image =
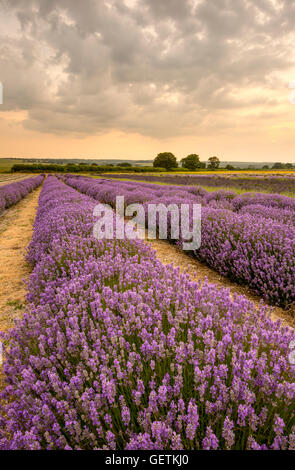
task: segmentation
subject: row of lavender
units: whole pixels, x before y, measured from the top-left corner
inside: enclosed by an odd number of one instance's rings
[[[96,202],[50,176],[45,182],[41,193],[33,237],[29,251],[29,260],[34,267],[28,286],[30,309],[6,337],[8,343],[4,371],[8,384],[2,398],[7,402],[0,421],[0,449],[295,449],[295,372],[288,360],[290,342],[295,339],[294,332],[271,321],[265,308],[258,309],[244,297],[232,298],[228,290],[194,283],[189,277],[170,267],[164,267],[143,241],[96,241],[92,234],[94,220],[92,213]]]
[[[282,221],[285,223],[294,225],[295,199],[279,194],[253,193],[245,193],[239,196],[235,191],[221,189],[213,192],[210,192],[199,186],[191,186],[187,187],[183,186],[171,185],[159,186],[152,183],[148,183],[144,182],[140,183],[129,181],[124,181],[115,182],[111,179],[101,179],[95,180],[88,178],[92,181],[110,183],[115,187],[119,184],[122,189],[130,193],[125,195],[129,203],[136,202],[144,202],[155,197],[179,197],[179,199],[184,199],[190,197],[204,205],[213,207],[230,209],[234,212],[246,212],[258,214],[262,217]],[[82,181],[88,179],[83,176],[73,175],[58,176],[66,182],[71,178]]]
[[[159,186],[152,184],[146,184],[107,180],[94,180],[90,178],[68,176],[63,179],[67,184],[97,200],[114,206],[116,195],[124,195],[126,204],[137,202],[145,204],[150,203],[197,203],[202,204],[202,240],[200,249],[193,253],[200,260],[205,262],[221,274],[241,283],[246,284],[254,290],[268,302],[285,307],[291,305],[295,300],[295,200],[284,196],[256,194],[238,196],[234,193],[225,191],[208,193],[200,188],[191,187],[187,188],[172,186]]]
[[[286,192],[295,193],[295,174],[292,176],[282,175],[278,176],[274,175],[252,176],[228,175],[210,175],[206,174],[200,175],[149,175],[132,174],[132,175],[125,176],[133,180],[151,182],[159,182],[180,185],[200,185],[212,187],[237,188],[247,191],[264,191],[274,193],[284,193]],[[105,177],[120,178],[125,175],[119,174],[113,174],[105,175]]]
[[[0,214],[6,209],[14,205],[26,196],[30,192],[40,185],[44,179],[44,175],[40,175],[35,177],[30,178],[20,181],[8,184],[0,187]]]

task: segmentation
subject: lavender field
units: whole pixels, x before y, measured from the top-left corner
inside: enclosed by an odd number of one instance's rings
[[[186,203],[190,204],[197,203],[202,204],[202,241],[200,249],[192,253],[195,257],[205,262],[221,274],[241,283],[248,285],[264,299],[270,303],[284,307],[291,306],[295,300],[295,228],[294,224],[295,204],[295,199],[279,195],[249,193],[238,196],[234,191],[224,191],[208,192],[199,187],[167,186],[108,180],[95,180],[85,177],[67,176],[65,180],[67,184],[97,200],[114,206],[116,196],[124,195],[126,204],[138,202],[145,204],[152,203],[177,204]]]
[[[14,205],[26,196],[30,192],[41,184],[45,176],[40,175],[38,176],[29,178],[19,181],[7,184],[0,186],[0,214],[10,207]]]
[[[290,345],[295,339],[294,330],[270,319],[267,305],[256,306],[245,297],[230,295],[230,290],[192,281],[190,276],[159,262],[154,251],[142,240],[96,240],[93,235],[93,210],[98,201],[112,204],[117,193],[124,194],[127,202],[168,201],[200,201],[203,207],[204,240],[198,253],[194,253],[224,275],[248,284],[268,302],[286,306],[294,302],[294,200],[282,196],[256,195],[238,196],[232,192],[207,193],[194,187],[182,188],[107,181],[68,175],[63,181],[50,175],[43,184],[27,258],[32,268],[27,290],[28,307],[13,329],[2,334],[5,348],[3,372],[6,384],[1,395],[0,449],[165,449],[272,449],[295,450],[295,369],[290,360]]]
[[[147,470],[155,465],[203,470],[207,465],[218,468],[226,459],[252,466],[261,458],[264,468],[279,458],[279,465],[291,470],[293,461],[282,464],[295,450],[295,60],[295,0],[83,0],[0,0],[1,48],[0,67],[0,456],[25,459],[66,459],[66,465],[84,467]]]
[[[202,174],[198,175],[194,174],[188,175],[173,175],[169,174],[157,175],[148,175],[132,174],[127,176],[133,180],[170,184],[183,185],[187,186],[196,185],[204,186],[210,188],[226,188],[243,191],[257,191],[282,194],[282,193],[295,196],[295,179],[294,174],[267,174],[261,175],[257,174],[241,175],[235,173],[222,175],[214,173],[212,174]],[[117,178],[128,177],[121,174],[110,174],[110,178]]]

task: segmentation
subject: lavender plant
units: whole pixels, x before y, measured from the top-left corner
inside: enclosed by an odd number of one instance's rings
[[[112,173],[109,175],[105,175],[105,177],[111,176],[113,178],[122,178],[122,176],[136,181],[159,182],[180,185],[198,185],[215,188],[219,187],[238,189],[249,191],[258,191],[274,193],[288,193],[295,194],[295,180],[294,173],[290,175],[286,174],[281,174],[247,175],[229,174],[223,175],[211,174],[204,174],[198,175],[194,174],[184,175],[186,174],[178,175],[165,175],[131,174],[125,175]]]
[[[97,200],[114,206],[117,195],[124,195],[126,204],[137,202],[143,203],[146,209],[149,203],[202,204],[202,240],[200,249],[194,251],[193,255],[213,268],[221,274],[230,278],[237,282],[248,285],[264,299],[270,303],[284,307],[292,305],[295,300],[295,200],[281,195],[245,194],[239,197],[230,191],[218,191],[211,193],[204,192],[197,188],[192,187],[186,188],[174,186],[157,187],[156,185],[106,180],[95,180],[91,178],[70,176],[65,178],[66,183]]]
[[[1,186],[0,189],[0,214],[6,209],[14,205],[26,196],[30,192],[41,184],[44,178],[43,174],[38,176],[26,179],[16,182]]]
[[[141,240],[96,240],[91,233],[94,222],[92,212],[97,201],[80,193],[50,176],[43,185],[28,258],[33,267],[28,288],[29,309],[5,337],[6,344],[4,370],[7,386],[1,398],[7,403],[2,407],[0,425],[0,449],[295,449],[295,372],[288,360],[289,344],[295,338],[294,331],[271,321],[267,307],[257,308],[244,297],[232,296],[228,289],[219,289],[212,285],[197,283],[171,266],[165,267],[157,260],[154,252]]]

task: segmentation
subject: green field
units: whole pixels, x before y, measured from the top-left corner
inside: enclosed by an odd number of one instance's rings
[[[10,172],[11,169],[14,164],[18,164],[23,163],[23,160],[21,159],[3,158],[0,158],[0,173],[5,173]]]

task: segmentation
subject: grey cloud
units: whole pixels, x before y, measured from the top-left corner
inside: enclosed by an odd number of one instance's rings
[[[138,0],[132,8],[122,0],[85,0],[79,3],[68,0],[1,0],[2,15],[13,13],[18,20],[20,29],[1,39],[0,58],[1,76],[7,95],[4,109],[25,109],[29,112],[25,127],[45,132],[84,135],[115,129],[159,137],[204,132],[208,121],[214,129],[214,115],[220,111],[238,110],[262,104],[272,112],[277,102],[263,96],[247,100],[242,96],[248,86],[267,88],[272,74],[286,71],[294,66],[291,19],[295,17],[295,7],[290,0],[281,1],[282,8],[277,8],[275,0],[217,0],[213,2],[189,0]],[[229,127],[235,120],[228,118],[225,127]],[[220,128],[220,120],[216,118],[216,128]]]

